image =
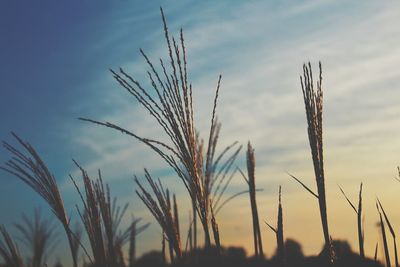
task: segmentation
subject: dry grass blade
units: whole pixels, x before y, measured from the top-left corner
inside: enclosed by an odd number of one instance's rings
[[[386,222],[388,226],[393,239],[393,244],[395,259],[395,266],[398,267],[398,260],[397,245],[395,232],[384,209],[379,199],[377,199],[378,204],[384,216]]]
[[[24,266],[23,261],[18,248],[16,244],[11,237],[4,226],[0,224],[0,256],[3,260],[5,264],[5,266],[16,267],[22,267]]]
[[[377,242],[375,248],[374,256],[374,260],[377,261],[378,249],[378,243],[380,242]]]
[[[217,207],[215,211],[215,215],[216,215],[221,211],[223,207],[233,200],[240,196],[245,194],[249,194],[250,191],[249,190],[245,190],[243,191],[242,191],[235,193],[227,198],[218,206]],[[254,191],[258,192],[262,192],[264,190],[262,189],[257,189]]]
[[[296,181],[305,189],[312,195],[318,199],[318,195],[316,194],[307,186],[296,177],[293,175],[289,173],[286,173],[290,176]]]
[[[362,189],[363,185],[362,183],[360,184],[359,195],[358,208],[355,207],[355,206],[350,200],[347,196],[342,188],[338,185],[339,188],[341,192],[353,210],[354,210],[357,215],[358,236],[359,242],[359,248],[360,256],[365,259],[364,246],[364,230],[362,219]]]
[[[314,87],[311,64],[309,63],[303,65],[303,77],[300,78],[306,113],[308,128],[308,135],[317,186],[320,214],[325,242],[325,249],[330,261],[333,262],[333,254],[330,238],[328,223],[325,188],[325,182],[323,154],[323,134],[322,121],[323,103],[322,80],[322,72],[321,63],[319,63],[319,79],[317,82],[317,87],[315,91]]]
[[[397,169],[398,173],[398,177],[395,177],[396,180],[400,182],[400,166],[398,166]]]
[[[276,235],[277,231],[276,228],[275,228],[266,221],[263,222],[270,228],[271,232],[272,230]]]
[[[247,152],[247,159],[248,181],[249,190],[251,209],[252,213],[253,229],[254,240],[255,256],[258,257],[262,257],[264,256],[262,244],[260,227],[259,222],[257,206],[256,199],[255,173],[255,161],[254,150],[249,141]]]
[[[2,169],[18,178],[30,187],[46,201],[55,215],[62,224],[68,239],[73,261],[74,267],[77,267],[77,258],[75,258],[73,251],[73,246],[74,238],[73,234],[70,230],[69,224],[69,220],[66,213],[63,202],[55,177],[51,173],[44,162],[34,148],[27,142],[25,142],[14,133],[12,134],[16,140],[23,149],[23,151],[21,151],[12,145],[4,141],[3,142],[4,148],[10,153],[11,157],[9,161],[5,165],[0,167]]]
[[[386,263],[386,267],[390,267],[391,265],[390,260],[390,256],[387,241],[385,227],[383,220],[382,215],[377,202],[376,205],[376,207],[378,211],[380,219],[380,224],[383,241],[385,256]]]

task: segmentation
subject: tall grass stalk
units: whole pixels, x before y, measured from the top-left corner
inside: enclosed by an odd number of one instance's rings
[[[381,214],[380,208],[377,200],[376,205],[376,207],[379,215],[380,221],[380,225],[383,242],[385,257],[386,263],[386,267],[390,267],[391,266],[390,259],[390,255],[388,247],[386,234],[384,222],[382,216],[382,212]]]
[[[326,198],[325,187],[324,162],[323,159],[323,132],[322,123],[323,103],[322,80],[322,73],[321,62],[319,62],[319,79],[317,82],[317,87],[315,90],[312,72],[311,63],[305,64],[303,66],[303,77],[300,76],[300,79],[305,107],[308,129],[308,135],[316,181],[318,194],[316,194],[298,179],[291,175],[298,182],[308,191],[318,199],[319,205],[320,215],[324,239],[325,241],[324,252],[331,263],[333,262],[335,257],[331,242],[329,231],[328,222]]]
[[[362,189],[363,185],[361,182],[359,192],[358,208],[356,209],[355,205],[351,202],[341,187],[339,185],[339,188],[343,195],[344,196],[351,207],[355,212],[357,216],[358,235],[359,245],[359,252],[361,257],[365,259],[364,246],[364,229],[362,219]]]
[[[76,241],[73,233],[70,229],[70,221],[65,210],[64,204],[55,177],[49,170],[44,162],[36,151],[29,143],[24,141],[14,133],[12,133],[18,144],[22,147],[22,151],[7,142],[3,141],[3,146],[10,154],[10,159],[6,162],[5,166],[0,166],[0,168],[15,176],[26,184],[44,199],[50,207],[52,211],[61,223],[67,236],[73,261],[73,266],[77,267],[77,258],[75,253],[74,253]]]
[[[377,199],[378,204],[384,216],[386,222],[388,226],[388,227],[393,239],[393,245],[395,260],[395,266],[398,267],[399,265],[398,258],[397,245],[395,232],[384,209],[379,199]]]
[[[265,222],[268,227],[275,233],[277,242],[277,253],[276,253],[279,266],[285,266],[286,264],[286,256],[284,242],[283,221],[283,213],[281,197],[281,186],[279,186],[279,192],[278,209],[277,224],[276,228],[275,228],[269,224],[270,223]]]
[[[254,242],[255,256],[258,257],[262,257],[264,256],[262,244],[261,233],[260,229],[258,213],[256,199],[255,173],[255,161],[254,150],[248,141],[247,158],[247,164],[248,178],[247,182],[249,187],[249,192],[251,208],[252,213],[253,231]]]

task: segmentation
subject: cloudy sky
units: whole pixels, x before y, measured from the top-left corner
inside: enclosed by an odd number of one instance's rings
[[[180,27],[184,29],[187,51],[189,75],[193,88],[196,127],[207,138],[214,92],[219,74],[223,75],[217,114],[223,125],[219,149],[236,140],[245,145],[250,140],[255,147],[257,185],[264,190],[257,195],[261,220],[275,221],[278,185],[282,185],[286,237],[299,239],[306,254],[318,253],[323,243],[317,201],[290,179],[286,172],[295,174],[311,187],[315,188],[313,169],[308,144],[305,115],[299,78],[303,63],[310,61],[316,71],[321,60],[323,71],[324,109],[324,144],[329,223],[333,238],[346,239],[357,250],[356,217],[338,190],[337,184],[341,185],[352,200],[356,201],[359,184],[364,182],[366,253],[371,256],[379,237],[375,224],[378,219],[374,201],[377,196],[381,199],[397,230],[400,216],[396,211],[400,183],[395,181],[396,167],[400,162],[400,67],[400,6],[398,1],[195,1],[67,1],[63,2],[43,1],[8,1],[0,3],[0,57],[2,61],[0,75],[0,139],[13,142],[9,132],[14,131],[35,146],[57,178],[68,209],[74,214],[74,205],[80,202],[68,179],[68,174],[80,178],[71,159],[79,161],[94,177],[100,168],[114,195],[123,202],[130,201],[126,224],[133,213],[152,223],[151,228],[141,235],[140,252],[159,248],[161,230],[134,193],[133,174],[142,175],[144,166],[161,179],[178,194],[183,215],[189,208],[187,195],[181,183],[155,153],[137,141],[114,131],[77,121],[78,116],[111,121],[147,137],[161,137],[162,131],[146,111],[113,80],[108,69],[121,67],[145,83],[147,67],[138,50],[142,47],[153,61],[167,57],[159,6],[163,6],[171,33],[178,35]],[[8,174],[1,173],[0,202],[1,222],[11,228],[22,212],[31,214],[34,207],[40,206],[47,215],[45,203],[27,187]],[[251,221],[248,197],[243,197],[234,201],[221,212],[218,217],[223,245],[242,245],[252,253]],[[264,227],[263,238],[268,255],[274,252],[274,236]],[[240,177],[235,177],[230,192],[244,189],[246,185]],[[0,161],[5,162],[9,158],[3,148],[0,152]],[[243,166],[244,150],[236,164]]]

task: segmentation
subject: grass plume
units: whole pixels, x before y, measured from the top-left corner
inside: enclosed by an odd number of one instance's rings
[[[135,181],[139,188],[136,192],[139,197],[143,202],[152,214],[156,220],[159,224],[166,236],[170,249],[173,249],[178,260],[180,260],[182,256],[182,252],[177,220],[174,216],[172,209],[170,200],[169,191],[164,189],[160,181],[157,183],[155,182],[147,170],[145,168],[145,177],[152,190],[155,198],[144,188],[136,176]],[[172,251],[170,252],[171,262],[174,257]]]
[[[26,184],[44,199],[62,225],[67,236],[73,261],[73,266],[77,267],[77,259],[74,252],[74,246],[75,238],[72,231],[70,229],[70,222],[66,212],[62,198],[55,178],[37,152],[29,143],[24,141],[14,133],[11,133],[17,142],[22,147],[22,151],[7,142],[3,141],[3,146],[10,154],[11,158],[6,162],[5,166],[0,166],[0,168],[16,177]]]
[[[323,131],[322,124],[323,102],[322,79],[322,71],[321,64],[319,61],[319,77],[316,88],[314,88],[314,84],[312,72],[311,63],[305,64],[303,66],[303,77],[300,75],[300,79],[305,107],[308,129],[308,135],[317,187],[317,194],[315,193],[298,179],[293,176],[291,176],[314,196],[317,197],[319,204],[320,215],[325,243],[324,253],[332,263],[334,259],[334,252],[331,244],[331,240],[329,232],[327,211],[325,187],[324,162],[323,159]]]
[[[54,248],[56,244],[54,239],[55,233],[55,225],[48,219],[43,219],[39,209],[35,209],[33,219],[28,218],[24,213],[22,216],[22,223],[16,223],[15,226],[21,235],[21,239],[27,246],[31,251],[31,257],[28,265],[32,267],[39,267],[44,266],[47,262],[47,258],[49,254]]]

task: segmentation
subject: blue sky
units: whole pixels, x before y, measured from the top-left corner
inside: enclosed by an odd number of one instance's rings
[[[79,177],[71,159],[76,159],[94,176],[99,167],[114,193],[124,201],[131,201],[131,211],[153,223],[151,229],[142,235],[144,242],[141,252],[158,246],[160,230],[134,194],[133,173],[142,174],[144,166],[164,179],[166,184],[174,187],[184,203],[187,197],[179,181],[153,152],[135,140],[110,130],[78,121],[77,116],[113,121],[143,136],[158,137],[161,132],[145,111],[114,82],[108,70],[121,66],[145,82],[145,63],[138,53],[142,47],[153,60],[167,56],[158,6],[163,6],[171,32],[176,35],[183,26],[188,54],[189,76],[194,86],[195,118],[201,133],[207,134],[213,95],[219,74],[224,75],[217,113],[223,124],[220,148],[236,140],[244,144],[250,139],[256,148],[258,183],[265,190],[258,196],[262,217],[274,221],[276,193],[279,184],[283,185],[287,235],[302,241],[306,253],[316,253],[322,245],[316,202],[287,177],[286,171],[302,176],[307,184],[314,186],[312,167],[307,140],[304,110],[299,81],[303,62],[311,61],[316,70],[319,59],[323,66],[325,156],[329,212],[334,237],[350,239],[355,249],[356,234],[354,221],[346,219],[353,215],[336,188],[339,182],[354,199],[360,181],[365,182],[366,212],[367,249],[372,251],[378,236],[373,225],[376,220],[373,199],[379,195],[396,221],[400,218],[389,204],[394,202],[400,186],[393,179],[399,162],[400,98],[400,54],[399,3],[392,1],[235,1],[122,1],[5,1],[0,4],[0,57],[2,61],[0,75],[0,136],[2,140],[12,141],[9,132],[13,130],[36,147],[58,179],[69,209],[78,201],[67,177],[69,173]],[[12,225],[22,211],[26,212],[44,204],[31,190],[7,174],[1,173],[0,198],[1,223]],[[233,223],[236,216],[249,216],[247,197],[235,202],[235,213],[226,208],[221,214],[222,241],[226,244],[244,245],[251,250],[251,223],[240,225]],[[263,242],[272,244],[273,237],[266,229]],[[237,177],[232,190],[242,188],[246,185]],[[0,149],[0,161],[4,162],[8,155]],[[271,244],[267,249],[270,254],[274,250]]]

